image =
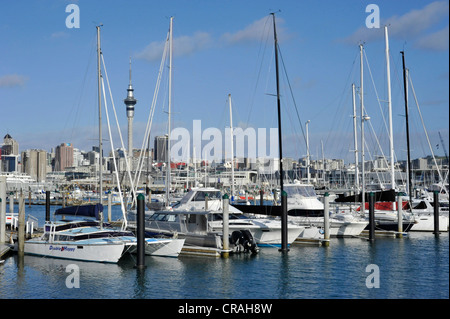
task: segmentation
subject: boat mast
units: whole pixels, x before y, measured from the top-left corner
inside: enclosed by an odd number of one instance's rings
[[[234,194],[234,152],[233,147],[234,149],[233,134],[233,130],[232,113],[232,109],[231,94],[228,95],[229,100],[230,120],[230,127],[231,155],[231,194],[230,198],[232,198]]]
[[[409,115],[408,102],[408,71],[406,68],[404,52],[405,51],[401,51],[402,56],[403,70],[404,91],[405,109],[406,127],[407,149],[407,161],[408,177],[407,192],[409,195],[410,203],[411,205],[412,199],[412,180],[411,167],[410,148],[409,125],[409,118],[408,113]]]
[[[102,78],[101,71],[101,58],[100,35],[100,28],[102,25],[96,26],[97,32],[97,66],[98,88],[98,101],[99,123],[99,202],[102,206],[102,200],[103,186],[102,179],[103,175],[102,170],[102,154],[103,150],[102,139],[102,132],[101,101],[101,76]],[[103,219],[103,216],[100,218]],[[102,221],[101,224],[102,226]]]
[[[172,27],[173,25],[173,17],[170,17],[169,40],[169,86],[168,109],[168,134],[167,149],[167,153],[166,186],[166,207],[170,207],[170,183],[171,185],[170,178],[171,174],[170,151],[170,142],[171,120],[171,115],[172,93],[172,67],[173,45]]]
[[[364,148],[365,150],[364,131],[364,122],[366,118],[364,114],[364,107],[363,72],[363,46],[364,45],[360,44],[360,93],[361,115],[361,168],[362,172],[361,185],[361,213],[363,216],[365,213],[365,155]]]
[[[284,194],[283,181],[283,168],[282,145],[282,140],[281,117],[281,103],[280,99],[279,78],[278,50],[278,43],[276,29],[275,17],[275,13],[271,13],[273,17],[274,44],[275,52],[276,79],[277,99],[278,125],[279,156],[280,158],[280,181],[281,203],[281,208],[282,214],[281,219],[282,225],[282,237],[281,252],[288,252],[287,243],[287,208],[285,205],[283,198]]]
[[[358,157],[357,128],[356,104],[355,93],[355,84],[352,84],[352,96],[353,112],[353,116],[354,136],[354,143],[355,149],[354,153],[355,157],[355,182],[356,190],[359,190],[359,178],[358,161]]]
[[[391,94],[390,71],[390,64],[389,51],[388,30],[386,25],[385,28],[385,46],[386,58],[387,80],[388,105],[389,119],[389,129],[390,151],[390,158],[391,180],[391,189],[395,189],[395,182],[394,159],[394,147],[393,140],[392,107]]]

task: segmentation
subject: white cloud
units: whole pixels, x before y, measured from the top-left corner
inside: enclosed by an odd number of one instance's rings
[[[183,36],[177,37],[173,39],[173,53],[175,57],[188,55],[198,51],[206,48],[210,46],[212,42],[211,34],[204,32],[196,32],[193,36]],[[134,55],[138,58],[143,59],[150,61],[160,60],[164,51],[165,41],[159,42],[155,41],[147,45],[143,50]]]
[[[5,75],[0,77],[0,87],[12,87],[23,86],[26,82],[28,79],[28,77],[22,75],[12,74],[8,74],[10,75]]]
[[[222,38],[226,43],[231,44],[241,43],[256,42],[260,42],[264,34],[267,34],[268,30],[273,30],[273,21],[271,16],[266,16],[254,22],[243,29],[232,33],[225,33]],[[284,28],[281,26],[285,21],[281,18],[277,18],[277,36],[280,40],[285,40],[288,36]]]
[[[69,34],[67,32],[61,31],[59,32],[55,32],[51,34],[51,37],[52,39],[67,38],[69,37]]]
[[[421,9],[412,10],[400,16],[396,15],[386,19],[382,19],[380,25],[387,25],[389,30],[389,36],[392,37],[404,40],[413,40],[435,25],[444,18],[448,17],[449,5],[448,1],[436,1],[427,5]],[[341,42],[352,44],[363,42],[373,41],[383,39],[384,35],[383,28],[375,29],[377,28],[370,29],[365,26],[362,26],[352,34],[344,39],[340,39]]]
[[[417,40],[415,44],[418,48],[427,49],[431,50],[444,51],[449,49],[449,26],[446,26],[445,28],[441,30],[431,34],[425,36]]]

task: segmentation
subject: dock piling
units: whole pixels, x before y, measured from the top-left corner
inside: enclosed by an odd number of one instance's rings
[[[439,193],[438,191],[434,191],[433,195],[434,199],[434,232],[433,232],[437,237],[440,233],[439,232]]]
[[[375,228],[374,209],[374,205],[375,199],[374,194],[375,193],[371,192],[369,194],[369,241],[373,242],[375,239]]]
[[[281,245],[281,249],[278,251],[285,253],[289,251],[287,243],[288,241],[287,231],[288,232],[287,226],[288,228],[287,219],[287,193],[283,190],[281,193],[282,208],[281,223],[282,236]]]
[[[6,176],[0,176],[0,243],[5,243],[6,239]]]
[[[108,222],[111,222],[112,218],[112,196],[110,192],[108,192]]]
[[[145,267],[145,219],[144,221],[145,213],[145,203],[144,205],[145,198],[143,194],[139,194],[137,197],[137,261],[136,268],[140,269],[144,269]]]
[[[25,201],[23,193],[21,193],[19,199],[19,210],[18,231],[17,235],[18,245],[18,254],[23,256],[24,252],[25,232]]]
[[[399,238],[403,238],[403,220],[402,203],[402,198],[399,194],[398,197],[397,202],[398,220],[398,232],[397,237]]]
[[[46,208],[45,213],[46,211],[45,216],[45,221],[48,222],[50,221],[50,191],[46,191],[46,200],[45,204]]]
[[[327,191],[324,195],[324,240],[322,244],[323,246],[328,247],[329,245],[330,236],[329,225],[329,210],[330,212],[329,205],[329,194]]]
[[[229,198],[227,194],[226,193],[223,197],[223,248],[222,257],[227,258],[229,257]]]

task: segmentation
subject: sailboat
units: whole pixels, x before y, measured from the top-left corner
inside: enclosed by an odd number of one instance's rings
[[[54,215],[63,215],[64,219],[54,222],[48,221],[44,226],[44,233],[41,237],[26,241],[24,245],[24,252],[27,254],[58,258],[99,262],[117,263],[126,252],[135,252],[137,248],[137,238],[131,231],[111,227],[103,222],[103,208],[101,196],[103,192],[102,175],[102,159],[100,155],[99,176],[99,203],[95,205],[86,205],[65,207],[56,211]],[[177,240],[145,238],[145,253],[151,255],[178,257],[184,242],[183,240]],[[98,92],[99,118],[99,151],[102,155],[101,118],[101,97],[102,79],[100,62],[101,58],[100,39],[100,26],[97,26]]]

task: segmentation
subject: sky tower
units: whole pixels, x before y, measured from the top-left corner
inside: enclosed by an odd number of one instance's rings
[[[134,106],[137,102],[137,101],[134,97],[134,96],[131,78],[131,58],[130,56],[129,71],[129,83],[127,91],[127,98],[123,100],[126,106],[126,110],[128,121],[128,156],[131,158],[133,154],[133,126],[134,110]]]

